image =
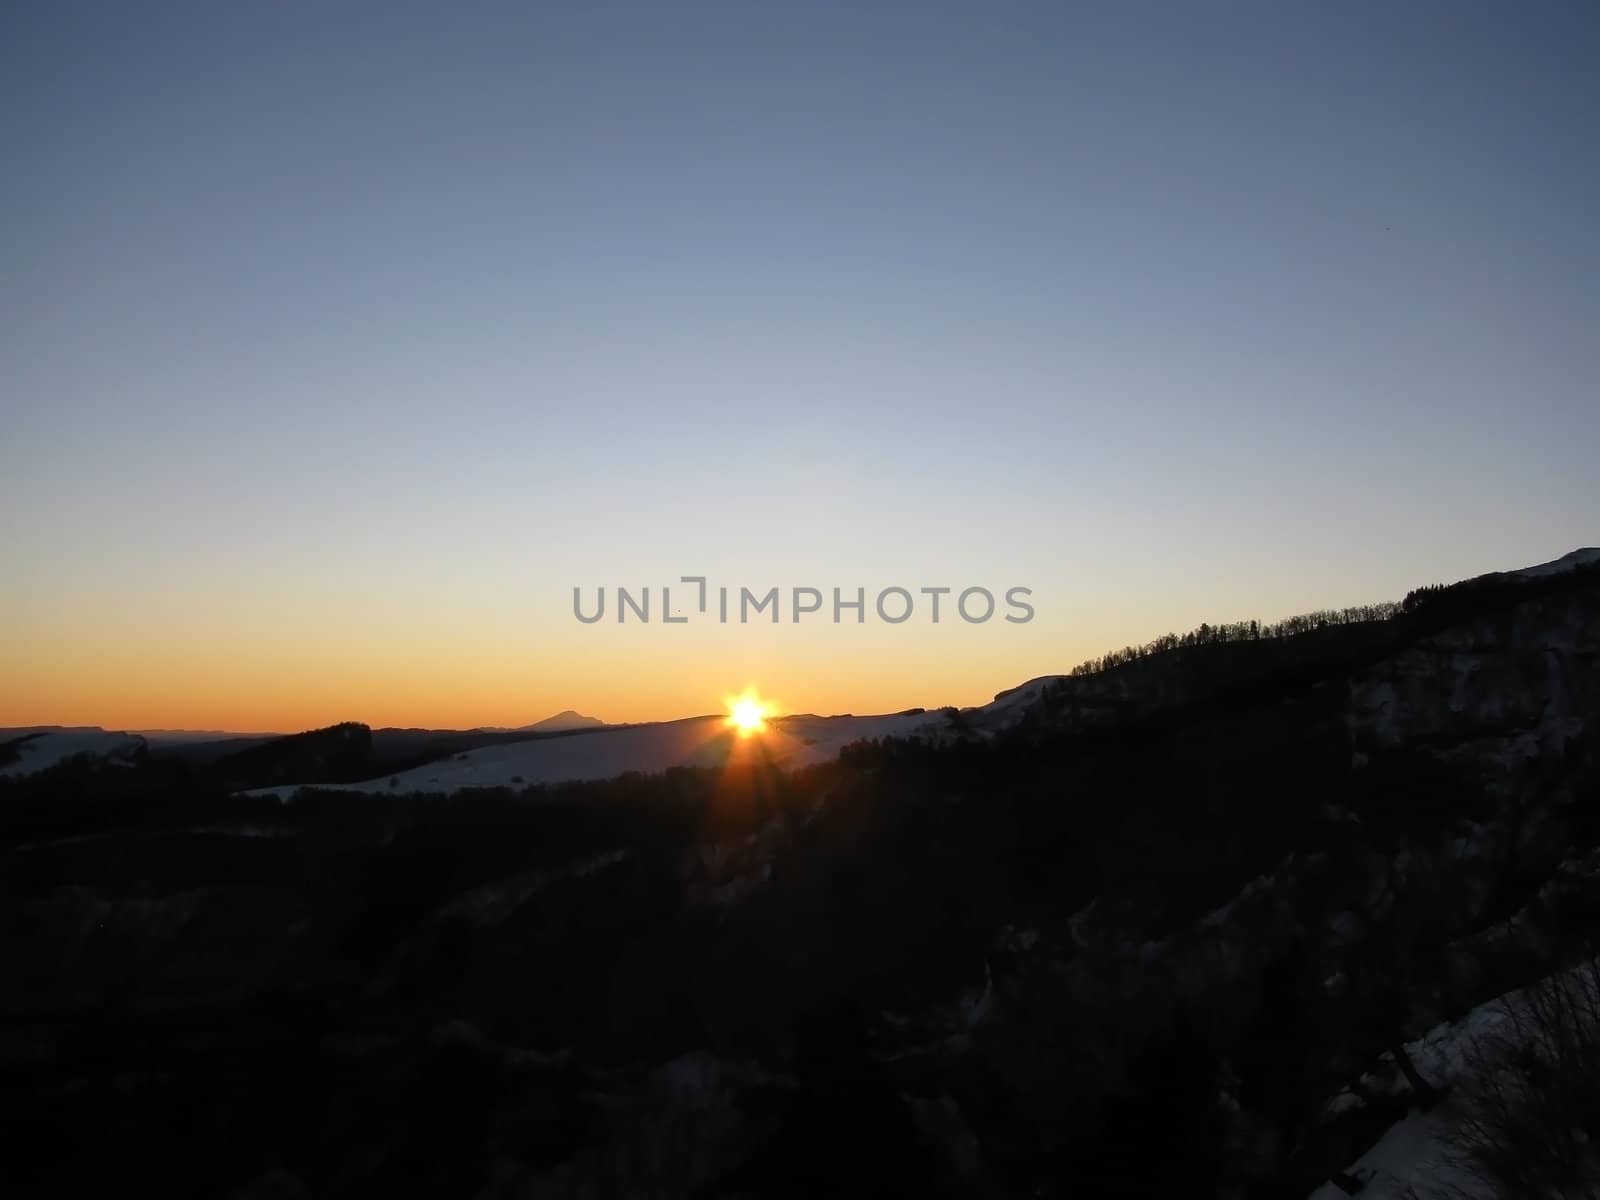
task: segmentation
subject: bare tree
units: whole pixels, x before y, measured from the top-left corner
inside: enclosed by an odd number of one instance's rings
[[[1456,1200],[1487,1195],[1574,1200],[1600,1200],[1600,965],[1592,958],[1499,1002],[1494,1023],[1471,1039],[1465,1058],[1458,1098],[1462,1115],[1445,1148],[1444,1162],[1452,1171],[1418,1200]]]

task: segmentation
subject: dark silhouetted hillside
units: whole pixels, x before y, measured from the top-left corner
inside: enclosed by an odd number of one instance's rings
[[[1382,620],[1333,623],[1275,637],[1174,646],[1051,686],[1014,726],[997,732],[856,744],[836,761],[788,773],[760,764],[443,797],[304,792],[287,802],[228,794],[236,777],[371,771],[375,736],[347,725],[244,751],[220,774],[157,758],[117,770],[82,761],[0,784],[0,866],[9,900],[7,954],[0,959],[0,1115],[15,1145],[9,1181],[26,1196],[158,1191],[164,1195],[782,1196],[865,1187],[879,1194],[1304,1197],[1344,1172],[1408,1111],[1446,1113],[1480,1095],[1425,1051],[1432,1033],[1594,951],[1600,888],[1600,574],[1577,570],[1430,593]],[[1595,1087],[1568,1079],[1540,1100],[1576,1129]]]

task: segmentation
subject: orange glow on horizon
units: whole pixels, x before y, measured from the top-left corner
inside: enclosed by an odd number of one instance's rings
[[[352,720],[378,728],[517,728],[569,709],[614,725],[732,714],[728,679],[759,680],[767,742],[780,730],[771,721],[780,713],[881,715],[915,707],[983,704],[1001,691],[1157,627],[1155,620],[1129,620],[1130,629],[1068,637],[1035,626],[861,629],[852,626],[723,628],[715,625],[668,633],[653,626],[597,627],[595,635],[571,636],[569,613],[545,622],[490,611],[482,620],[420,620],[402,600],[379,591],[365,610],[351,600],[293,603],[290,595],[211,596],[183,620],[133,595],[120,610],[107,608],[99,592],[68,593],[53,604],[0,605],[7,626],[30,632],[0,647],[0,726],[99,726],[114,730],[184,729],[286,734]]]
[[[466,653],[396,655],[389,659],[350,653],[324,643],[300,653],[264,654],[249,646],[206,646],[203,651],[147,638],[123,643],[47,644],[0,656],[0,728],[37,725],[98,726],[115,730],[183,729],[286,734],[352,720],[373,727],[457,729],[522,726],[570,709],[612,724],[675,720],[695,716],[731,717],[736,696],[719,706],[704,699],[725,695],[717,683],[745,664],[713,658],[655,664],[646,672],[597,654],[591,663],[543,660],[500,662]],[[791,661],[773,654],[753,665],[783,682],[783,706],[762,695],[757,700],[767,735],[778,712],[861,715],[948,704],[976,705],[1040,672],[1029,662],[954,665],[946,661],[902,663],[867,656],[845,661]]]

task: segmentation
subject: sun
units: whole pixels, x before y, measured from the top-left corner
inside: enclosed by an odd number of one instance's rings
[[[738,731],[741,737],[746,737],[764,730],[767,707],[752,691],[748,691],[741,696],[729,700],[729,715],[726,722]]]

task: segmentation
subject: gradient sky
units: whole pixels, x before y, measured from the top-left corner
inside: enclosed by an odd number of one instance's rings
[[[1113,646],[1212,621],[1399,597],[1412,585],[1530,564],[1600,540],[1600,168],[1595,147],[1600,8],[1591,3],[505,4],[149,3],[3,5],[0,48],[0,722],[287,730],[351,718],[378,724],[518,724],[570,706],[614,721],[703,713],[749,682],[793,709],[835,712],[970,703]],[[580,626],[571,616],[571,587],[663,585],[688,572],[734,586],[1031,585],[1039,616],[1026,625]]]

